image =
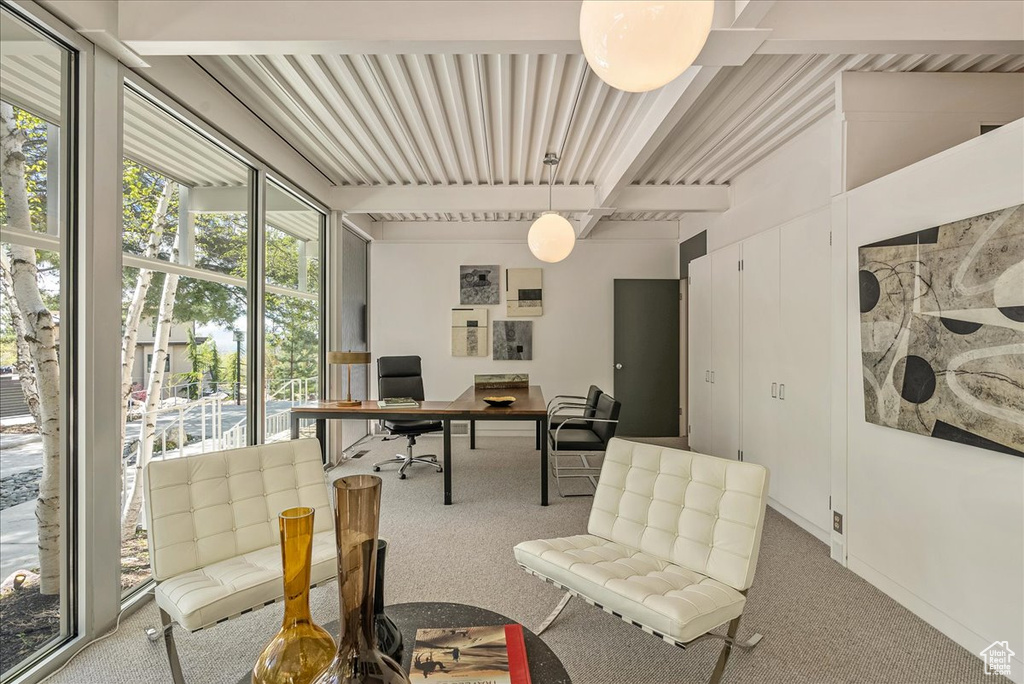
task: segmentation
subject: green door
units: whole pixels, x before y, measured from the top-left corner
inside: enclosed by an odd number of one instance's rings
[[[678,280],[646,279],[615,279],[614,287],[614,396],[622,405],[617,435],[627,437],[679,437],[680,404],[679,400],[680,370],[679,334],[680,326],[680,284]]]

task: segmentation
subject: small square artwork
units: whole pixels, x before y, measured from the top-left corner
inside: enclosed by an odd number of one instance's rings
[[[506,269],[506,291],[507,315],[515,317],[528,316],[541,316],[543,312],[542,283],[542,268],[530,268],[526,269]]]
[[[1024,205],[1019,205],[862,246],[859,251],[859,289],[865,419],[871,423],[1012,455],[1024,456],[1024,225]]]
[[[493,360],[532,360],[532,321],[506,321],[495,321],[493,333]]]
[[[498,265],[461,265],[460,270],[460,305],[494,305],[500,303],[500,294],[499,287],[500,271]]]
[[[481,308],[454,308],[452,312],[451,347],[452,356],[463,357],[486,357],[488,353],[488,334],[487,309]]]

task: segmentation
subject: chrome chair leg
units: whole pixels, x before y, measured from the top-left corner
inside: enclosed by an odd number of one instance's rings
[[[730,621],[727,631],[727,635],[726,642],[723,646],[710,680],[709,684],[720,684],[732,649],[739,626],[741,617],[738,617]],[[753,640],[752,648],[760,639]]]
[[[410,441],[405,454],[396,454],[393,458],[380,462],[374,463],[372,468],[374,472],[380,472],[381,466],[391,464],[400,463],[399,474],[399,479],[406,479],[405,471],[414,463],[432,466],[438,472],[443,472],[443,467],[437,461],[437,455],[433,454],[425,454],[417,456],[413,455],[414,441]]]
[[[541,624],[535,632],[538,636],[548,628],[561,613],[572,597],[570,592],[566,591],[560,601],[552,612]]]
[[[169,615],[163,609],[159,609],[164,636],[165,645],[168,657],[169,664],[174,684],[185,684],[182,670],[173,635],[173,623]]]

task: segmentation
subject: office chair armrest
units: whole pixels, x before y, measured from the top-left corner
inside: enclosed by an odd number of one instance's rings
[[[586,400],[586,396],[572,395],[556,395],[547,403],[547,407],[549,411],[553,403],[560,399],[567,399]]]
[[[582,409],[584,410],[590,408],[584,403],[578,403],[562,402],[553,407],[549,407],[548,412],[549,417],[558,413],[562,409]]]

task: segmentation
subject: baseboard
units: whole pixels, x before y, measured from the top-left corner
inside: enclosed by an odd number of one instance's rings
[[[848,568],[942,633],[964,648],[980,660],[980,652],[996,640],[1003,640],[1008,635],[997,635],[997,637],[984,637],[905,587],[899,584],[851,553],[848,556]],[[1024,660],[1018,657],[1012,657],[1011,680],[1019,684],[1024,684]],[[1018,653],[1023,649],[1017,648]]]
[[[770,496],[768,499],[768,505],[775,510],[826,545],[831,546],[831,536],[830,532],[821,528],[777,501]]]

